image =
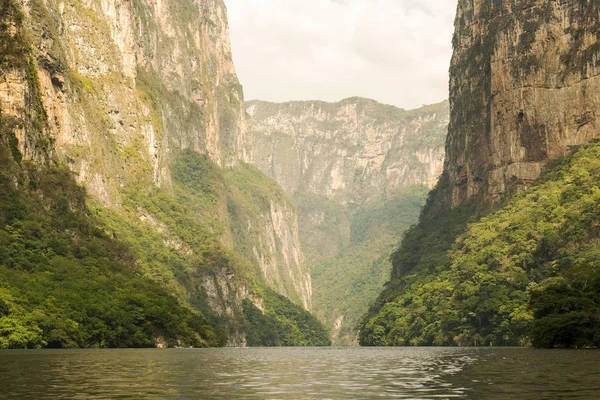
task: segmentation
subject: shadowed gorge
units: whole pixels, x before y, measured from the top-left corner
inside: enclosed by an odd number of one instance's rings
[[[424,202],[427,190],[433,186],[441,171],[443,159],[443,147],[448,121],[448,103],[444,102],[412,110],[406,110],[361,98],[349,98],[336,103],[313,101],[275,104],[261,101],[250,101],[245,104],[249,115],[250,134],[246,149],[252,163],[279,183],[298,205],[299,238],[311,269],[313,288],[313,307],[315,314],[329,327],[335,344],[356,344],[356,325],[388,278],[391,267],[389,255],[409,226],[417,221],[419,211]]]

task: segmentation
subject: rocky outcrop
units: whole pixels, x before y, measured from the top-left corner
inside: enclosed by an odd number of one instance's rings
[[[257,238],[252,245],[252,253],[268,285],[301,305],[307,309],[311,309],[312,290],[311,286],[310,271],[302,253],[298,230],[298,226],[296,210],[292,205],[281,202],[270,201],[270,213],[260,214],[260,219],[264,221],[263,226],[258,228]],[[248,224],[248,233],[250,233],[252,224]]]
[[[438,179],[443,163],[443,146],[448,118],[448,106],[446,102],[411,111],[407,111],[361,98],[349,98],[338,103],[312,102],[296,102],[277,104],[259,101],[246,102],[246,108],[251,118],[251,134],[246,145],[246,152],[250,162],[279,183],[290,193],[301,191],[319,195],[343,204],[362,204],[394,189],[423,184],[432,187]]]
[[[595,1],[570,2],[529,0],[516,2],[473,0],[460,0],[455,24],[454,51],[450,73],[450,112],[451,116],[444,173],[435,203],[439,209],[455,207],[475,196],[488,204],[498,203],[502,198],[529,184],[538,177],[547,160],[565,154],[569,146],[582,144],[600,135],[600,95],[600,44],[598,34],[600,27],[600,4]]]
[[[235,164],[243,152],[242,145],[246,131],[243,107],[243,94],[232,61],[225,6],[222,0],[191,1],[113,0],[93,0],[87,1],[25,0],[22,5],[25,25],[30,33],[26,39],[32,42],[39,88],[58,152],[68,160],[90,192],[107,205],[118,205],[120,197],[118,188],[132,179],[139,179],[124,163],[149,164],[153,181],[159,185],[169,185],[169,155],[172,151],[189,148],[208,154],[214,162],[223,166]],[[22,69],[4,71],[0,84],[3,111],[22,109],[28,93],[27,71]]]

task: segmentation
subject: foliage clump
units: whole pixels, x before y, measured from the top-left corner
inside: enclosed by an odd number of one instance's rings
[[[246,322],[247,342],[249,346],[331,346],[328,330],[316,318],[301,307],[292,303],[289,299],[269,289],[265,289],[263,296],[265,312],[261,311],[248,300],[244,300],[243,309]]]
[[[73,347],[152,347],[160,343],[170,346],[212,346],[222,344],[214,330],[202,315],[185,307],[156,283],[142,276],[128,248],[122,243],[108,236],[102,224],[91,216],[86,204],[86,194],[76,183],[69,172],[57,166],[36,167],[29,163],[19,167],[4,146],[0,146],[0,256],[0,348]]]

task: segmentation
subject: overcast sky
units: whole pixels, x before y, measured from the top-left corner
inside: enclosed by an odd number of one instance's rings
[[[234,61],[247,98],[273,101],[310,100],[337,101],[347,97],[360,96],[405,108],[412,108],[441,101],[448,97],[448,71],[451,54],[451,43],[456,2],[451,0],[225,0],[228,10]]]

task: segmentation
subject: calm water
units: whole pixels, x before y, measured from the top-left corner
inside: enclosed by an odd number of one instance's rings
[[[261,348],[243,349],[227,348],[203,350],[86,350],[60,351],[0,351],[0,398],[21,399],[324,399],[358,399],[381,398],[422,399],[600,399],[600,351],[539,351],[528,349],[499,349],[394,348],[390,349],[349,348],[267,349]]]

